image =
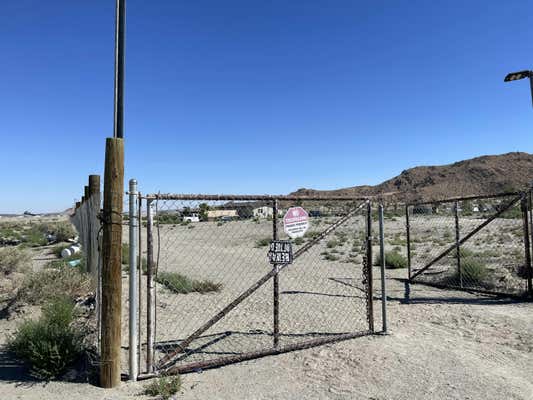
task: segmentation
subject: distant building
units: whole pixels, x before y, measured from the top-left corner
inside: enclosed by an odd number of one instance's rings
[[[265,218],[272,217],[273,215],[273,208],[269,206],[261,206],[253,209],[253,216],[257,218]]]
[[[207,211],[207,216],[208,220],[215,220],[223,217],[228,218],[237,218],[239,217],[238,213],[236,209],[213,209]]]

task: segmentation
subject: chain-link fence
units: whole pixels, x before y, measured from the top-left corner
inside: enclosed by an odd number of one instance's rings
[[[423,283],[438,286],[472,290],[482,292],[521,296],[531,291],[530,247],[528,221],[528,193],[516,193],[492,196],[474,197],[428,203],[418,203],[409,205],[407,209],[408,233],[408,253],[411,267],[409,275],[412,282]]]
[[[371,282],[363,265],[367,250],[367,205],[365,201],[351,201],[345,198],[320,199],[260,196],[203,196],[157,195],[143,198],[145,212],[141,212],[141,243],[147,250],[140,253],[140,304],[141,370],[149,373],[182,372],[244,360],[371,333],[373,324]],[[308,228],[302,237],[290,238],[284,230],[283,219],[289,209],[304,208],[308,215]],[[292,264],[270,264],[268,256],[273,240],[291,244],[293,260]]]

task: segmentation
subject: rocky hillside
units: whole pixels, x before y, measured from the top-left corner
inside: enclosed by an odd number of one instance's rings
[[[361,186],[325,191],[302,188],[291,194],[306,196],[345,196],[349,197],[386,195],[402,201],[427,201],[459,196],[492,194],[518,190],[530,186],[533,179],[533,154],[518,152],[499,155],[483,156],[441,166],[419,166],[403,171],[400,175],[375,186]]]

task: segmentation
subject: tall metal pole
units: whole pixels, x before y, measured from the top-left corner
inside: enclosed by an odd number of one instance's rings
[[[154,371],[154,355],[155,333],[155,285],[154,281],[155,263],[154,256],[153,233],[153,206],[152,200],[148,200],[147,203],[147,280],[146,278],[147,286],[147,347],[146,362],[147,372],[150,373]]]
[[[460,235],[459,218],[458,209],[459,205],[458,201],[455,201],[454,206],[455,231],[456,259],[457,257],[457,270],[459,279],[460,287],[463,288],[463,276],[461,264],[460,245]]]
[[[100,385],[105,388],[117,387],[120,383],[121,321],[121,295],[122,289],[121,274],[122,224],[124,179],[123,117],[124,65],[125,4],[125,0],[116,0],[115,54],[114,127],[114,138],[106,138],[106,145],[104,179],[104,192],[103,215],[104,220],[102,246],[102,264],[101,277],[102,285],[101,308],[101,354]]]
[[[276,272],[273,277],[273,343],[274,347],[278,347],[279,343],[279,282],[278,265],[272,265]],[[278,202],[276,198],[273,202],[273,240],[278,240],[278,234],[277,227],[278,217],[277,215],[278,211]]]
[[[381,280],[382,314],[382,333],[387,333],[387,315],[386,304],[387,300],[386,289],[385,263],[386,262],[385,255],[385,250],[384,227],[384,220],[383,205],[379,203],[379,224],[380,246],[381,276]]]
[[[367,308],[369,328],[370,332],[374,332],[373,300],[373,274],[372,267],[373,269],[372,248],[372,210],[371,203],[368,199],[367,204],[367,219],[366,224],[367,232],[367,247],[366,252],[367,264],[368,294],[367,292],[368,301]]]
[[[409,209],[409,205],[405,206],[406,228],[407,252],[408,268],[408,278],[410,281],[411,277],[411,250],[410,229],[410,224]]]
[[[138,195],[137,190],[137,182],[134,178],[129,181],[129,380],[136,381],[138,374],[138,320],[138,292],[137,294],[138,284],[137,260],[138,258],[138,227],[139,223],[138,219],[137,200]]]
[[[525,192],[521,200],[521,208],[523,219],[524,248],[525,254],[525,264],[527,284],[527,293],[530,297],[533,293],[532,277],[531,264],[531,257],[530,246],[528,212],[527,197],[527,193]]]
[[[125,6],[126,0],[116,0],[116,12],[115,35],[115,66],[114,89],[114,138],[123,138],[124,106],[123,100],[124,98],[124,75],[125,53]]]

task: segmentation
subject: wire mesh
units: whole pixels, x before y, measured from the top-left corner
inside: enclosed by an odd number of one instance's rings
[[[519,195],[508,195],[474,200],[444,201],[439,203],[414,205],[409,208],[411,247],[412,274],[417,275],[414,281],[442,286],[515,295],[523,295],[527,288],[526,263],[524,249],[523,220]],[[445,250],[449,250],[447,254],[439,258]],[[427,264],[431,266],[419,273]]]
[[[323,337],[368,332],[365,294],[368,287],[364,282],[360,244],[361,234],[364,229],[364,208],[356,209],[356,203],[319,201],[307,203],[280,201],[276,208],[272,200],[250,201],[226,200],[222,199],[215,201],[193,200],[159,200],[155,202],[154,233],[153,245],[156,253],[156,303],[155,362],[156,368],[184,365],[230,357],[237,357],[274,347],[274,335],[279,338],[279,346],[291,345]],[[276,227],[279,239],[289,239],[283,229],[282,217],[289,207],[301,205],[309,211],[311,226],[303,238],[291,239],[295,255],[303,248],[308,249],[297,257],[293,263],[281,269],[278,275],[279,287],[279,337],[274,326],[274,279],[269,275],[273,268],[266,256]],[[224,308],[245,292],[249,294],[227,313]],[[337,227],[326,235],[319,234],[335,223]],[[263,283],[250,293],[246,291],[267,276]],[[208,323],[214,316],[217,322]]]

